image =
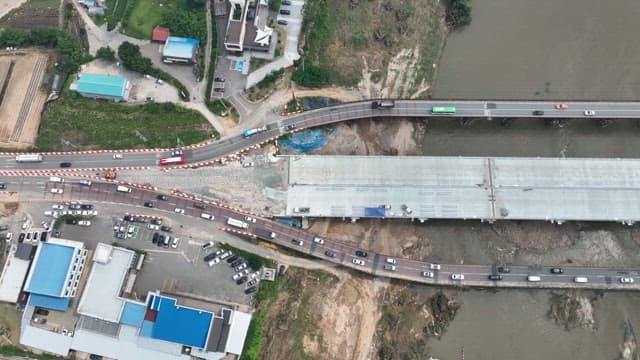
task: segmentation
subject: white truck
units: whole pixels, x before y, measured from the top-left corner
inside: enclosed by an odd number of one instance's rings
[[[248,228],[248,224],[247,223],[236,219],[230,218],[227,219],[227,224],[232,226],[244,229],[246,229]]]
[[[30,162],[42,162],[43,158],[41,154],[24,154],[20,155],[17,155],[15,159],[17,163]]]

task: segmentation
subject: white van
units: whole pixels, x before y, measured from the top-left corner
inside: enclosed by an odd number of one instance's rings
[[[60,183],[64,182],[64,179],[61,178],[56,176],[51,176],[53,177],[50,177],[49,181],[52,182]]]
[[[539,276],[528,276],[527,279],[527,281],[532,282],[537,282],[541,281],[541,277]]]
[[[575,277],[574,280],[574,282],[579,283],[586,283],[588,282],[588,278],[586,277]]]
[[[201,218],[209,220],[213,220],[212,221],[215,219],[213,215],[205,213],[202,213],[201,216]]]
[[[131,193],[132,189],[125,186],[117,186],[117,189],[115,189],[119,192],[122,192]]]

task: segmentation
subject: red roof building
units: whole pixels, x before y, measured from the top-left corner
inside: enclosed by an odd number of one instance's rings
[[[160,26],[156,26],[153,30],[152,37],[152,41],[162,42],[162,43],[166,42],[166,41],[170,34],[170,29],[161,27]]]

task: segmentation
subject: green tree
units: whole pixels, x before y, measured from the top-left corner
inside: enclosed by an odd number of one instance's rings
[[[203,43],[206,39],[206,23],[200,13],[203,11],[190,11],[192,10],[178,8],[164,14],[161,25],[171,29],[172,36],[189,37],[198,39]]]
[[[77,39],[65,32],[58,32],[57,47],[58,51],[62,54],[62,60],[60,64],[63,70],[70,72],[76,72],[83,59],[83,55],[78,42]]]
[[[471,23],[471,5],[469,0],[450,0],[447,5],[446,18],[445,16],[446,24],[454,28],[462,27]]]
[[[307,61],[304,67],[303,67],[300,59],[295,62],[296,69],[292,76],[292,80],[299,84],[303,86],[315,88],[324,86],[329,84],[330,78],[330,74],[325,70],[318,66],[314,65],[311,61]]]
[[[116,58],[115,55],[115,51],[108,46],[104,47],[102,47],[98,49],[96,54],[96,58],[101,59],[112,62],[114,62]]]
[[[36,45],[51,47],[55,47],[57,45],[58,37],[58,30],[54,28],[37,27],[31,29],[29,36],[29,40],[31,44]]]
[[[10,28],[5,28],[0,34],[0,47],[17,47],[26,45],[30,39],[29,33],[25,30]]]

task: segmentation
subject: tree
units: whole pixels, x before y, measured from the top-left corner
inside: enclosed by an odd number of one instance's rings
[[[161,25],[171,29],[172,36],[177,36],[194,38],[198,39],[203,43],[206,39],[206,23],[199,15],[201,12],[178,8],[164,14]]]
[[[446,23],[450,26],[454,28],[464,26],[470,24],[471,20],[471,6],[469,0],[450,0],[447,7],[446,16]]]
[[[0,33],[0,47],[19,47],[23,46],[29,42],[30,38],[29,33],[24,30],[11,28],[7,28]]]
[[[31,29],[29,38],[30,38],[30,44],[50,47],[54,47],[57,45],[58,37],[58,30],[54,28],[37,27]]]
[[[108,46],[104,47],[102,47],[98,49],[96,54],[96,58],[101,59],[112,62],[116,61],[115,60],[115,51]]]

